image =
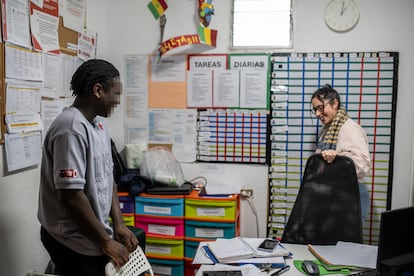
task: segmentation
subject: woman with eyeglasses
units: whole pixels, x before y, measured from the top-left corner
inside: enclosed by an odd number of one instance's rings
[[[323,125],[318,138],[316,153],[320,153],[323,159],[330,163],[332,163],[337,155],[347,156],[352,159],[355,165],[356,173],[358,178],[361,202],[361,211],[363,221],[367,218],[369,209],[369,195],[366,187],[364,183],[364,177],[368,175],[371,162],[367,137],[366,133],[361,126],[349,117],[346,111],[341,105],[339,93],[328,84],[327,84],[314,92],[311,98],[312,111]]]

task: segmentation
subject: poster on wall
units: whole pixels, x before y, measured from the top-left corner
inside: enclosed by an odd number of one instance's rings
[[[186,80],[187,60],[185,55],[177,55],[173,56],[165,56],[159,63],[156,56],[151,56],[148,80],[148,106],[152,108],[186,108],[187,99],[186,96]]]
[[[40,51],[49,53],[58,54],[60,53],[59,39],[58,33],[59,17],[58,2],[55,0],[44,0],[42,6],[37,6],[39,5],[32,1],[30,3],[30,17],[31,35],[33,46],[36,51]]]
[[[240,81],[240,108],[248,108],[269,109],[269,104],[268,96],[269,92],[269,81],[268,83],[270,68],[269,54],[231,54],[229,57],[229,69],[234,70],[238,70],[240,75],[239,77]]]
[[[1,0],[2,20],[2,32],[4,41],[12,43],[19,46],[27,48],[31,48],[30,26],[29,19],[29,2],[26,0]]]
[[[79,32],[83,32],[85,27],[86,17],[86,0],[59,0],[59,13],[63,19],[63,26],[74,31]]]
[[[37,165],[39,163],[41,155],[41,131],[36,131],[32,132],[9,134],[5,134],[5,145],[7,164],[7,168],[8,172],[14,171],[25,168]]]

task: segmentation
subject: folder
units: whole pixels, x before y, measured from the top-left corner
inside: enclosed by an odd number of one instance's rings
[[[376,268],[377,252],[378,249],[377,246],[363,244],[350,242],[346,242],[338,241],[336,245],[308,245],[308,248],[311,252],[328,270],[331,269],[331,270],[343,268],[355,269],[362,268],[368,268],[372,269]]]

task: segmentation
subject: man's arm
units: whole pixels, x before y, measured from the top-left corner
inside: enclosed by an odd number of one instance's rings
[[[110,238],[103,226],[96,217],[90,204],[83,190],[71,189],[60,189],[59,192],[60,199],[66,210],[79,227],[81,232],[86,235],[86,236],[100,245],[104,253],[113,259],[115,264],[119,266],[125,264],[128,260],[128,251],[122,244]]]
[[[113,189],[112,201],[111,212],[111,217],[114,225],[115,237],[118,241],[122,242],[127,248],[129,252],[133,252],[138,244],[138,241],[134,234],[126,227],[123,219],[118,196],[117,186],[114,182]]]

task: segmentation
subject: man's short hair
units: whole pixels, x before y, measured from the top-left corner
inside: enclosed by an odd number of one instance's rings
[[[102,85],[105,92],[113,85],[113,80],[119,78],[120,74],[116,67],[107,61],[99,59],[92,59],[87,61],[86,61],[79,66],[73,75],[70,85],[74,96],[87,96],[92,93],[94,85],[98,83]]]

